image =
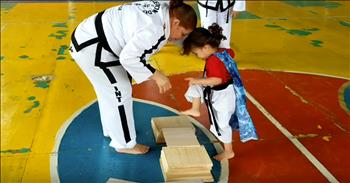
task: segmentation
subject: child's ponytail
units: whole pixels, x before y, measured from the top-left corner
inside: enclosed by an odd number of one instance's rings
[[[212,25],[208,27],[208,31],[212,34],[212,40],[208,42],[214,41],[212,42],[215,42],[215,44],[211,46],[218,45],[219,45],[221,41],[222,40],[226,40],[226,38],[222,33],[223,29],[216,23],[213,23]]]

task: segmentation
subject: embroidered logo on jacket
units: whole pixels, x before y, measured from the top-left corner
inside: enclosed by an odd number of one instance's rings
[[[152,0],[151,1],[141,2],[137,2],[132,4],[135,5],[144,13],[148,15],[150,15],[158,13],[158,12],[160,8],[160,3],[158,1]]]

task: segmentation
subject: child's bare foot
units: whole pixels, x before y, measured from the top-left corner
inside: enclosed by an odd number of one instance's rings
[[[199,117],[200,115],[200,111],[193,109],[187,109],[189,110],[181,111],[181,114],[188,115],[196,117]]]
[[[219,160],[217,161],[227,160],[233,158],[235,156],[234,152],[225,152],[225,151],[221,153],[216,155],[215,157],[214,155],[214,159]]]
[[[144,154],[148,152],[149,151],[149,147],[141,144],[137,144],[133,147],[135,148],[126,149],[128,148],[123,149],[119,149],[116,151],[120,153],[133,154]]]

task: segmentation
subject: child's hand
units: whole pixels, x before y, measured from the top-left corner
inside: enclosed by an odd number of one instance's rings
[[[185,78],[185,80],[190,82],[188,82],[189,84],[190,85],[196,84],[195,81],[196,79],[191,77]]]
[[[209,78],[185,78],[185,80],[189,81],[189,85],[195,85],[208,86],[212,86],[210,87],[218,85],[222,83],[222,79],[220,78],[215,77],[211,77]]]

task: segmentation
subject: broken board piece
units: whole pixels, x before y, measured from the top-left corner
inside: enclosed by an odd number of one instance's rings
[[[187,116],[169,116],[165,117],[156,117],[151,119],[152,129],[155,137],[156,143],[165,143],[165,140],[162,131],[163,128],[192,128],[195,132],[195,129],[191,122],[188,118]]]
[[[193,146],[195,147],[200,145],[195,134],[195,132],[193,128],[163,128],[162,131],[167,147],[178,147]]]

